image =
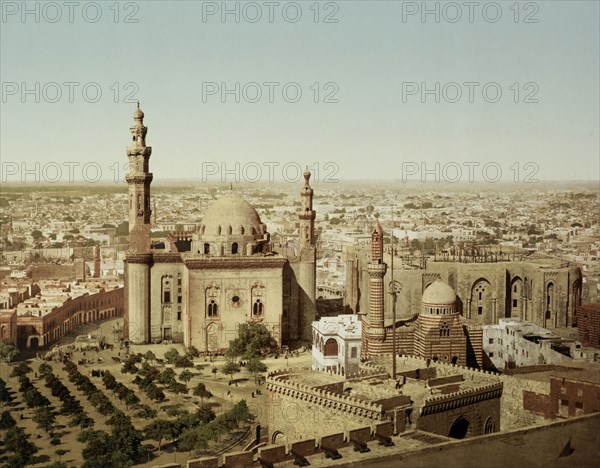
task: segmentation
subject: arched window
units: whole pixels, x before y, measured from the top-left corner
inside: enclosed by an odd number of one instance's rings
[[[204,254],[209,254],[210,251],[210,247],[209,243],[204,243]]]
[[[213,300],[210,300],[210,301],[207,307],[207,313],[208,317],[217,317],[218,315],[218,307],[217,303]]]
[[[253,315],[255,316],[264,314],[263,313],[263,309],[264,305],[261,301],[260,299],[256,299],[255,303],[253,305]]]
[[[233,254],[237,254],[238,252],[238,243],[234,242],[231,246],[231,253]]]
[[[324,356],[337,356],[338,354],[338,346],[337,342],[334,338],[330,338],[325,342],[324,347]]]

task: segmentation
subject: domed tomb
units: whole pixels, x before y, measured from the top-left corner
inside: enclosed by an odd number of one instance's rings
[[[215,256],[230,255],[250,255],[267,252],[270,237],[265,224],[261,220],[256,210],[245,200],[235,192],[231,191],[216,201],[207,209],[201,222],[194,250],[198,254]]]

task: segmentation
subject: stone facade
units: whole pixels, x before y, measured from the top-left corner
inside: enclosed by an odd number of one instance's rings
[[[588,346],[596,348],[600,348],[600,304],[586,304],[581,306],[577,310],[577,324],[579,336],[579,340],[582,342],[583,346]]]
[[[271,372],[267,378],[267,389],[269,393],[269,442],[274,443],[286,443],[329,434],[333,425],[340,431],[348,431],[365,425],[391,421],[393,434],[412,429],[418,429],[456,438],[470,437],[498,431],[500,427],[500,399],[502,395],[503,383],[491,375],[480,373],[477,379],[465,379],[459,370],[449,378],[436,378],[436,367],[429,367],[430,372],[422,372],[415,378],[409,372],[403,375],[403,384],[397,384],[389,379],[389,375],[379,368],[363,369],[359,374],[348,376],[345,381],[337,376],[297,369],[287,369]]]
[[[518,261],[510,261],[503,259],[482,258],[477,262],[467,262],[468,259],[452,261],[428,261],[424,269],[409,269],[402,265],[401,258],[396,256],[394,275],[395,282],[400,283],[397,306],[397,317],[407,319],[415,315],[420,310],[422,293],[437,277],[449,284],[457,293],[457,311],[464,318],[471,319],[480,324],[496,324],[500,318],[520,318],[545,328],[572,327],[577,325],[577,308],[581,303],[582,272],[578,266],[539,256],[532,255]],[[370,280],[369,266],[371,259],[366,245],[349,246],[346,251],[347,279],[344,303],[354,313],[366,313],[369,309],[370,299],[369,294]],[[383,278],[384,297],[389,297],[390,268]],[[390,321],[392,314],[391,301],[387,301],[385,309],[385,319]],[[387,251],[384,256],[384,260],[389,266],[391,257]]]
[[[481,326],[475,321],[464,319],[458,312],[457,297],[454,289],[438,277],[431,277],[421,298],[421,307],[419,313],[409,318],[396,319],[396,323],[385,319],[385,302],[395,302],[397,296],[402,290],[402,284],[393,280],[396,289],[391,295],[393,301],[385,301],[385,285],[384,278],[388,266],[383,260],[383,230],[378,222],[372,232],[371,243],[371,261],[366,267],[369,278],[369,306],[367,315],[361,314],[363,324],[362,347],[362,358],[366,359],[385,354],[393,353],[414,355],[434,360],[475,367],[481,367],[483,363],[482,336]]]
[[[301,207],[299,213],[299,243],[296,249],[273,245],[267,229],[255,209],[233,190],[207,209],[196,232],[172,233],[166,250],[152,249],[150,243],[150,185],[152,178],[148,164],[151,148],[146,146],[147,127],[142,124],[144,115],[138,107],[134,115],[133,144],[126,151],[130,159],[129,188],[130,247],[126,262],[126,332],[130,342],[136,344],[167,341],[184,343],[206,353],[223,352],[237,335],[238,324],[256,322],[264,324],[280,345],[296,341],[310,342],[312,338],[311,326],[316,314],[316,238],[314,230],[313,190],[309,182],[311,174],[308,170],[304,173],[304,184],[301,190]]]
[[[17,317],[16,308],[11,310],[0,310],[0,342],[16,345],[17,343]]]

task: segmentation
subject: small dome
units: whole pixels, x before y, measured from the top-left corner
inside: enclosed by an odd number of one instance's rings
[[[235,192],[230,192],[213,203],[206,211],[201,223],[202,227],[201,231],[204,236],[225,236],[234,234],[237,235],[259,235],[261,238],[265,231],[257,211],[245,200]]]
[[[443,281],[438,278],[430,285],[425,290],[422,297],[422,303],[430,305],[448,305],[456,303],[456,293],[453,288]]]
[[[134,112],[133,117],[136,120],[142,120],[144,117],[144,112],[141,110],[139,102],[138,101],[136,111]]]

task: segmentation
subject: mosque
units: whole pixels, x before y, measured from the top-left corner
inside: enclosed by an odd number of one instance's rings
[[[163,250],[153,249],[151,245],[151,216],[150,187],[153,177],[148,167],[152,148],[146,145],[147,128],[143,123],[144,115],[138,104],[131,130],[132,141],[127,150],[129,169],[127,176],[129,203],[129,251],[126,257],[125,318],[127,338],[134,344],[170,341],[192,346],[202,352],[218,352],[227,348],[230,340],[236,337],[238,324],[253,322],[263,323],[280,344],[312,341],[311,326],[316,314],[316,241],[314,224],[313,191],[309,183],[311,174],[308,170],[304,173],[304,184],[300,191],[301,207],[298,217],[300,238],[297,248],[275,246],[271,241],[269,232],[255,209],[237,193],[232,191],[216,201],[206,211],[196,232],[173,233]]]

